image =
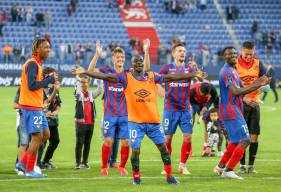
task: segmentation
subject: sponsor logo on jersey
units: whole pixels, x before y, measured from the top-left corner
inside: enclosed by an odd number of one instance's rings
[[[123,90],[123,87],[119,88],[111,86],[109,86],[108,89],[109,91],[118,92],[123,92],[124,88]]]
[[[136,102],[150,102],[150,98],[147,98],[151,93],[148,91],[144,89],[140,89],[142,90],[139,90],[133,93],[139,97],[139,98],[136,99]]]
[[[170,82],[169,85],[169,87],[188,87],[189,85],[189,83],[187,82],[181,83],[183,82]]]

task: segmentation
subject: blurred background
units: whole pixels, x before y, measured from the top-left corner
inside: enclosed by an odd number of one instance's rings
[[[163,66],[172,62],[170,49],[176,42],[182,42],[186,44],[188,55],[187,60],[195,60],[199,66],[209,73],[210,78],[215,80],[221,67],[224,63],[221,56],[222,47],[234,45],[238,50],[245,40],[255,42],[257,50],[257,57],[264,63],[269,63],[275,68],[277,77],[281,79],[281,0],[275,0],[139,0],[5,0],[0,2],[0,49],[0,86],[20,85],[20,75],[23,63],[30,55],[31,44],[34,39],[40,37],[46,38],[50,42],[52,50],[44,65],[56,68],[62,74],[62,85],[72,85],[75,80],[69,75],[69,70],[78,64],[86,67],[95,53],[95,40],[100,40],[103,47],[103,52],[96,67],[107,66],[112,67],[111,61],[111,50],[118,46],[124,48],[126,55],[126,61],[125,68],[130,67],[130,58],[137,54],[142,54],[142,41],[147,38],[151,40],[150,56],[152,64],[151,69],[158,72]]]

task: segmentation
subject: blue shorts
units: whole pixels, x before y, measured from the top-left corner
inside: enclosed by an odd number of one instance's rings
[[[230,142],[235,144],[240,142],[241,140],[248,141],[250,140],[249,133],[246,121],[245,120],[241,118],[237,118],[236,120],[223,120],[222,122],[226,130],[228,137],[228,138],[230,141]]]
[[[129,138],[128,123],[128,116],[118,117],[106,116],[104,117],[103,126],[103,135],[104,137],[108,137],[120,139],[127,139]]]
[[[155,143],[153,144],[161,144],[166,142],[166,138],[164,134],[164,131],[160,124],[156,123],[147,123],[139,124],[141,123],[128,122],[130,137],[129,141],[131,148],[136,149],[136,148],[140,148],[142,140],[145,134]]]
[[[36,110],[31,110],[21,109],[22,113],[23,120],[23,124],[25,128],[27,133],[29,134],[34,133],[43,132],[43,129],[47,129],[48,127],[48,123],[46,118],[43,112],[44,111]]]
[[[19,116],[19,120],[17,124],[17,128],[18,142],[18,148],[21,145],[28,145],[29,141],[29,138],[25,128],[24,125],[22,114],[20,115]]]
[[[187,111],[181,112],[170,112],[164,111],[163,116],[162,127],[164,128],[166,136],[167,135],[171,135],[175,133],[178,125],[179,125],[182,132],[186,134],[192,134],[192,130],[193,124],[192,119],[191,112]]]
[[[197,113],[199,116],[200,112],[204,106],[203,104],[193,104],[192,107],[192,116],[193,116]]]

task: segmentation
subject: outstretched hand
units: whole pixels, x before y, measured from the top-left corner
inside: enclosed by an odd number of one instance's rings
[[[83,67],[79,66],[77,66],[77,67],[73,69],[70,71],[72,73],[70,74],[77,75],[87,72],[86,71]]]
[[[102,51],[102,47],[99,39],[98,41],[97,39],[96,44],[96,53],[99,57],[101,55]]]
[[[150,44],[150,40],[149,39],[145,39],[143,42],[143,48],[144,52],[148,52],[149,50]]]
[[[198,80],[202,80],[208,77],[208,74],[207,73],[200,70],[196,70],[194,74],[196,75],[194,76],[200,79]]]
[[[268,77],[264,75],[264,76],[261,77],[255,81],[253,82],[259,86],[264,86],[270,83],[271,79],[271,77]]]

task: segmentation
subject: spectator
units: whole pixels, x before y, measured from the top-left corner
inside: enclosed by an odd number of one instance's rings
[[[26,10],[26,22],[29,24],[33,23],[32,22],[32,16],[33,10],[31,6],[28,6]]]
[[[82,61],[81,63],[81,59],[83,62],[85,50],[83,46],[81,45],[83,44],[78,44],[78,45],[75,51],[75,57],[76,63],[77,65],[81,65]]]
[[[5,25],[7,22],[8,16],[7,15],[7,11],[5,10],[2,11],[2,16],[1,17],[3,25]]]
[[[177,13],[177,8],[176,10],[177,5],[177,1],[176,0],[172,0],[172,2],[171,9],[172,13]]]
[[[72,17],[73,9],[70,3],[69,5],[68,3],[67,8],[67,13],[70,18],[71,15]]]
[[[237,20],[239,17],[239,10],[237,6],[236,5],[232,5],[231,7],[232,11],[232,18],[233,20]]]
[[[14,63],[18,63],[20,58],[20,45],[18,44],[19,45],[15,45],[17,46],[13,48],[13,55]]]
[[[3,35],[3,31],[2,33],[4,25],[2,21],[0,21],[0,37],[4,36]]]
[[[268,31],[264,31],[262,35],[262,41],[264,46],[266,47],[268,43],[269,35],[268,36]]]
[[[51,48],[52,43],[51,42],[51,36],[49,32],[46,32],[44,37],[49,43]]]
[[[112,8],[112,2],[113,4],[112,0],[108,0],[108,8]]]
[[[17,14],[17,18],[18,22],[22,22],[23,20],[24,11],[22,7],[19,7],[18,10]]]
[[[4,62],[6,63],[10,63],[9,62],[11,58],[12,51],[12,47],[8,44],[6,44],[3,49],[4,58]]]
[[[21,63],[25,61],[26,59],[25,55],[25,51],[26,49],[24,45],[21,45],[20,48],[20,61]]]
[[[125,8],[126,8],[131,5],[131,0],[125,0]]]
[[[270,38],[273,45],[275,44],[276,40],[276,35],[275,31],[272,31],[270,34]]]
[[[168,12],[170,9],[170,4],[169,0],[164,0],[163,7],[164,5],[164,10]]]
[[[93,47],[92,42],[88,42],[86,46],[85,53],[85,58],[88,63],[89,60],[90,62],[93,56],[93,48],[92,50]]]
[[[255,36],[255,35],[259,30],[259,25],[257,20],[255,19],[252,24],[251,31],[252,35]]]
[[[72,7],[73,12],[77,11],[76,10],[77,4],[78,4],[78,0],[71,0],[70,3],[70,4]]]
[[[73,54],[72,46],[73,45],[69,44],[67,46],[67,50],[66,54],[67,52],[66,57],[67,61],[71,61],[73,57],[72,52]]]
[[[16,22],[17,21],[17,17],[18,13],[16,6],[15,5],[11,8],[11,12],[12,22]]]
[[[205,10],[207,8],[207,4],[206,0],[200,0],[200,8],[201,10]]]
[[[63,42],[60,46],[59,51],[60,61],[63,62],[64,62],[67,51],[67,47]]]
[[[35,16],[36,20],[36,25],[37,27],[41,27],[42,23],[43,25],[44,19],[44,14],[40,11],[38,12],[37,12]]]
[[[268,37],[267,46],[266,44],[267,50],[267,57],[270,57],[272,54],[273,45],[272,41],[270,37]]]
[[[45,25],[47,29],[48,31],[50,26],[51,26],[52,18],[52,14],[49,9],[45,14],[44,17]]]

